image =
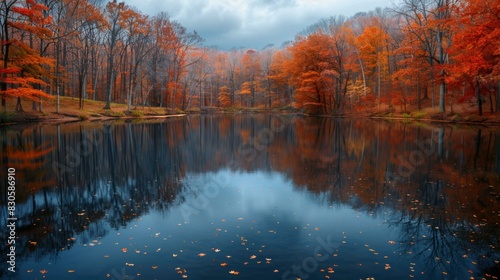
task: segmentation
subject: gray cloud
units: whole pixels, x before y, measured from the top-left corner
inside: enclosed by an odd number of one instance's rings
[[[292,40],[298,32],[322,18],[337,15],[351,16],[357,12],[372,10],[376,7],[384,7],[389,5],[386,0],[353,0],[349,1],[339,0],[183,0],[123,0],[128,4],[136,7],[143,12],[151,15],[155,15],[162,11],[167,12],[172,18],[191,30],[196,30],[205,40],[205,45],[209,46],[216,45],[224,49],[229,49],[235,47],[242,47],[259,49],[270,43],[280,46],[282,42]]]
[[[186,16],[186,18],[189,18],[189,22],[180,22],[187,26],[191,29],[196,29],[200,34],[204,34],[211,37],[216,36],[221,34],[225,34],[241,28],[242,22],[240,18],[235,14],[231,13],[226,10],[219,9],[216,7],[212,6],[204,9],[200,12],[197,13],[193,12]]]

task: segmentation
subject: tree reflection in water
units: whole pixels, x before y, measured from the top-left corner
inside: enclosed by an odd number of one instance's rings
[[[399,253],[413,263],[420,261],[413,273],[431,275],[447,272],[450,279],[464,277],[463,272],[470,269],[483,276],[489,273],[498,276],[499,236],[498,232],[499,214],[498,178],[500,171],[500,132],[489,129],[423,126],[410,124],[321,118],[281,117],[286,123],[284,128],[274,134],[268,143],[259,143],[265,149],[253,149],[251,158],[241,152],[242,145],[251,146],[261,130],[270,127],[274,117],[269,115],[236,116],[202,115],[151,122],[111,124],[82,123],[62,125],[36,125],[23,129],[2,127],[0,131],[1,173],[3,179],[9,166],[17,169],[17,244],[33,244],[16,247],[18,260],[56,258],[61,251],[71,249],[76,240],[86,243],[108,234],[109,230],[123,228],[132,220],[153,211],[168,214],[170,208],[183,203],[183,181],[188,174],[203,174],[229,168],[248,173],[259,171],[275,171],[285,175],[297,189],[306,190],[317,197],[319,203],[334,205],[347,205],[360,212],[375,216],[389,214],[387,226],[400,232],[399,240],[395,240]],[[420,152],[425,157],[407,177],[399,175],[400,159],[422,150],[418,143],[431,143],[430,152]],[[6,217],[6,180],[1,180],[1,214]],[[6,237],[6,220],[0,222],[1,234]],[[6,273],[6,263],[2,256],[1,273]],[[0,250],[6,252],[6,244],[2,243]]]

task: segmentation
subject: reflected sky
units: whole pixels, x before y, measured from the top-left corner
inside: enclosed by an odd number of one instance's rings
[[[385,262],[395,266],[409,266],[409,262],[400,258],[393,250],[397,250],[397,245],[388,244],[397,237],[396,233],[388,233],[383,217],[374,218],[356,211],[345,205],[332,205],[318,195],[297,189],[279,173],[248,173],[222,171],[214,176],[229,178],[229,183],[217,192],[204,190],[203,179],[188,175],[183,184],[196,184],[196,190],[189,188],[179,196],[184,200],[165,215],[158,213],[146,214],[130,222],[127,226],[117,230],[111,230],[107,236],[93,240],[76,240],[76,245],[69,251],[63,252],[57,259],[38,262],[29,261],[21,266],[21,271],[32,270],[34,274],[44,269],[48,270],[47,277],[62,278],[70,276],[88,277],[113,273],[110,267],[121,273],[123,268],[127,275],[143,277],[149,279],[163,275],[177,277],[176,267],[186,269],[185,275],[193,279],[225,279],[231,270],[240,272],[239,276],[245,279],[279,279],[284,272],[291,271],[284,279],[302,274],[317,278],[333,267],[337,277],[353,275],[351,269],[355,268],[359,275],[406,277],[409,273],[408,269],[394,273],[384,272]],[[318,261],[308,263],[297,273],[293,273],[293,266],[301,266],[306,258]],[[315,255],[315,249],[319,246],[322,256]],[[306,272],[317,265],[313,273]],[[76,269],[72,274],[67,274],[69,269]],[[207,201],[199,202],[204,195]],[[200,252],[207,255],[200,258]],[[227,266],[220,265],[227,262]]]

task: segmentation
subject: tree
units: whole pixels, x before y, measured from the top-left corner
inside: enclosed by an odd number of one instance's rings
[[[459,19],[454,25],[457,29],[450,52],[452,55],[452,62],[447,69],[450,74],[447,79],[451,87],[461,89],[466,82],[471,90],[465,90],[462,100],[468,100],[474,96],[477,100],[479,115],[483,114],[482,102],[483,96],[487,94],[490,98],[490,109],[493,113],[492,89],[496,86],[500,88],[500,52],[500,31],[500,6],[497,1],[488,0],[484,1],[472,0],[465,2],[462,8],[463,10]],[[496,111],[500,108],[498,92],[497,97]]]
[[[92,60],[92,52],[95,52],[96,44],[98,40],[98,34],[107,23],[99,9],[85,0],[76,1],[69,1],[67,10],[72,12],[67,17],[71,19],[70,21],[74,26],[70,29],[75,30],[76,36],[69,42],[75,50],[75,66],[78,78],[79,109],[83,109],[83,99],[87,97],[88,76]]]
[[[424,50],[425,55],[424,59],[430,64],[430,79],[432,83],[432,104],[434,108],[434,84],[437,80],[439,87],[439,111],[445,112],[445,97],[446,89],[444,65],[448,64],[448,57],[447,50],[451,44],[452,30],[449,25],[449,21],[453,16],[456,5],[459,0],[403,0],[400,7],[396,8],[394,11],[404,19],[405,25],[402,32],[410,32],[414,38],[420,42],[420,45]],[[440,73],[436,79],[436,72]]]
[[[339,16],[330,18],[329,23],[330,36],[333,47],[333,58],[334,60],[333,67],[336,73],[334,76],[335,80],[335,96],[334,100],[335,108],[338,111],[342,110],[344,102],[346,97],[348,84],[351,78],[351,70],[355,62],[354,57],[354,52],[352,51],[354,43],[354,35],[350,27],[343,16]]]
[[[177,22],[172,22],[170,27],[168,30],[169,34],[164,38],[163,46],[168,53],[168,62],[169,67],[168,72],[168,82],[170,97],[169,102],[172,110],[176,107],[178,100],[182,101],[182,89],[181,78],[186,72],[186,68],[196,61],[186,62],[190,51],[203,41],[201,37],[194,31],[193,33],[188,32],[186,28]]]
[[[114,63],[117,44],[123,31],[123,12],[130,8],[122,2],[118,3],[114,0],[107,4],[105,10],[104,14],[108,22],[107,27],[107,71],[107,76],[106,103],[103,109],[110,109],[111,97],[113,89],[115,71],[114,67]]]
[[[273,46],[270,46],[270,47],[261,52],[260,62],[262,75],[262,82],[265,86],[265,90],[264,97],[268,98],[267,99],[267,102],[265,102],[267,108],[272,108],[273,104],[273,96],[271,88],[272,86],[271,71],[273,55],[276,50]]]
[[[35,88],[35,85],[45,85],[45,83],[41,78],[44,73],[44,65],[52,65],[53,60],[49,58],[44,58],[29,46],[17,38],[12,38],[11,35],[16,32],[31,34],[40,38],[50,38],[51,32],[43,26],[52,22],[52,18],[44,16],[43,11],[48,8],[31,0],[27,0],[23,3],[16,0],[11,1],[3,1],[0,3],[1,11],[1,55],[2,67],[0,71],[1,76],[0,81],[0,94],[2,97],[2,109],[6,111],[6,98],[10,98],[14,97],[18,99],[16,110],[22,111],[21,98],[27,98],[33,100],[37,100],[42,97],[47,98],[51,97],[40,89]]]
[[[126,46],[128,46],[130,50],[129,66],[128,67],[129,81],[127,87],[127,112],[130,112],[133,96],[137,89],[138,82],[142,77],[141,70],[142,70],[141,66],[146,56],[153,48],[148,44],[150,40],[150,35],[152,32],[150,23],[147,17],[131,9],[123,11],[124,28],[126,32],[126,39],[127,41]]]
[[[168,54],[170,50],[165,46],[168,46],[170,40],[174,40],[176,39],[173,32],[173,27],[168,15],[163,12],[152,18],[153,34],[152,50],[149,57],[149,61],[146,65],[149,79],[148,80],[153,92],[152,96],[155,102],[158,106],[163,107],[164,97],[164,91],[165,87],[168,83],[168,77],[169,61]]]
[[[283,49],[275,52],[273,55],[269,73],[269,78],[272,82],[276,93],[275,104],[278,106],[282,106],[291,104],[293,99],[293,88],[290,81],[291,75],[286,71],[285,66],[291,58],[289,50]]]
[[[250,102],[250,107],[255,107],[256,101],[256,93],[260,85],[260,79],[261,77],[260,72],[260,68],[259,53],[254,50],[249,50],[242,56],[243,78],[246,82],[243,83],[241,90],[239,94],[249,96]]]
[[[328,35],[320,31],[301,38],[289,49],[293,58],[285,64],[286,71],[292,76],[291,83],[296,86],[295,101],[295,106],[300,109],[303,109],[310,113],[320,113],[324,114],[328,113],[331,103],[329,103],[332,90],[332,77],[335,73],[331,64],[332,51],[329,45],[330,41]]]
[[[223,86],[219,88],[219,92],[218,97],[219,102],[222,107],[228,107],[231,105],[230,94],[228,86]]]
[[[375,25],[364,28],[363,33],[356,38],[356,44],[359,50],[360,57],[364,62],[364,64],[368,71],[367,75],[370,76],[375,77],[376,83],[376,89],[378,101],[378,110],[380,110],[381,98],[381,93],[382,73],[387,73],[388,72],[388,35],[382,29]],[[387,74],[383,75],[387,78]]]

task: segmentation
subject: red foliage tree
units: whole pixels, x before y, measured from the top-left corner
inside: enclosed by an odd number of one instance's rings
[[[51,97],[43,91],[35,87],[36,85],[40,86],[45,84],[41,78],[42,75],[46,74],[45,67],[53,64],[53,60],[49,58],[43,57],[29,46],[17,38],[11,38],[11,35],[15,32],[25,33],[42,38],[49,38],[51,35],[49,30],[43,26],[50,23],[53,19],[44,16],[43,11],[47,10],[46,6],[37,3],[33,0],[27,0],[24,2],[12,1],[2,1],[0,4],[1,17],[3,29],[1,33],[1,55],[0,59],[2,67],[0,70],[0,94],[2,97],[2,107],[5,112],[6,108],[6,98],[17,98],[18,102],[15,110],[22,111],[21,98],[25,98],[37,101],[40,97],[47,98]]]

